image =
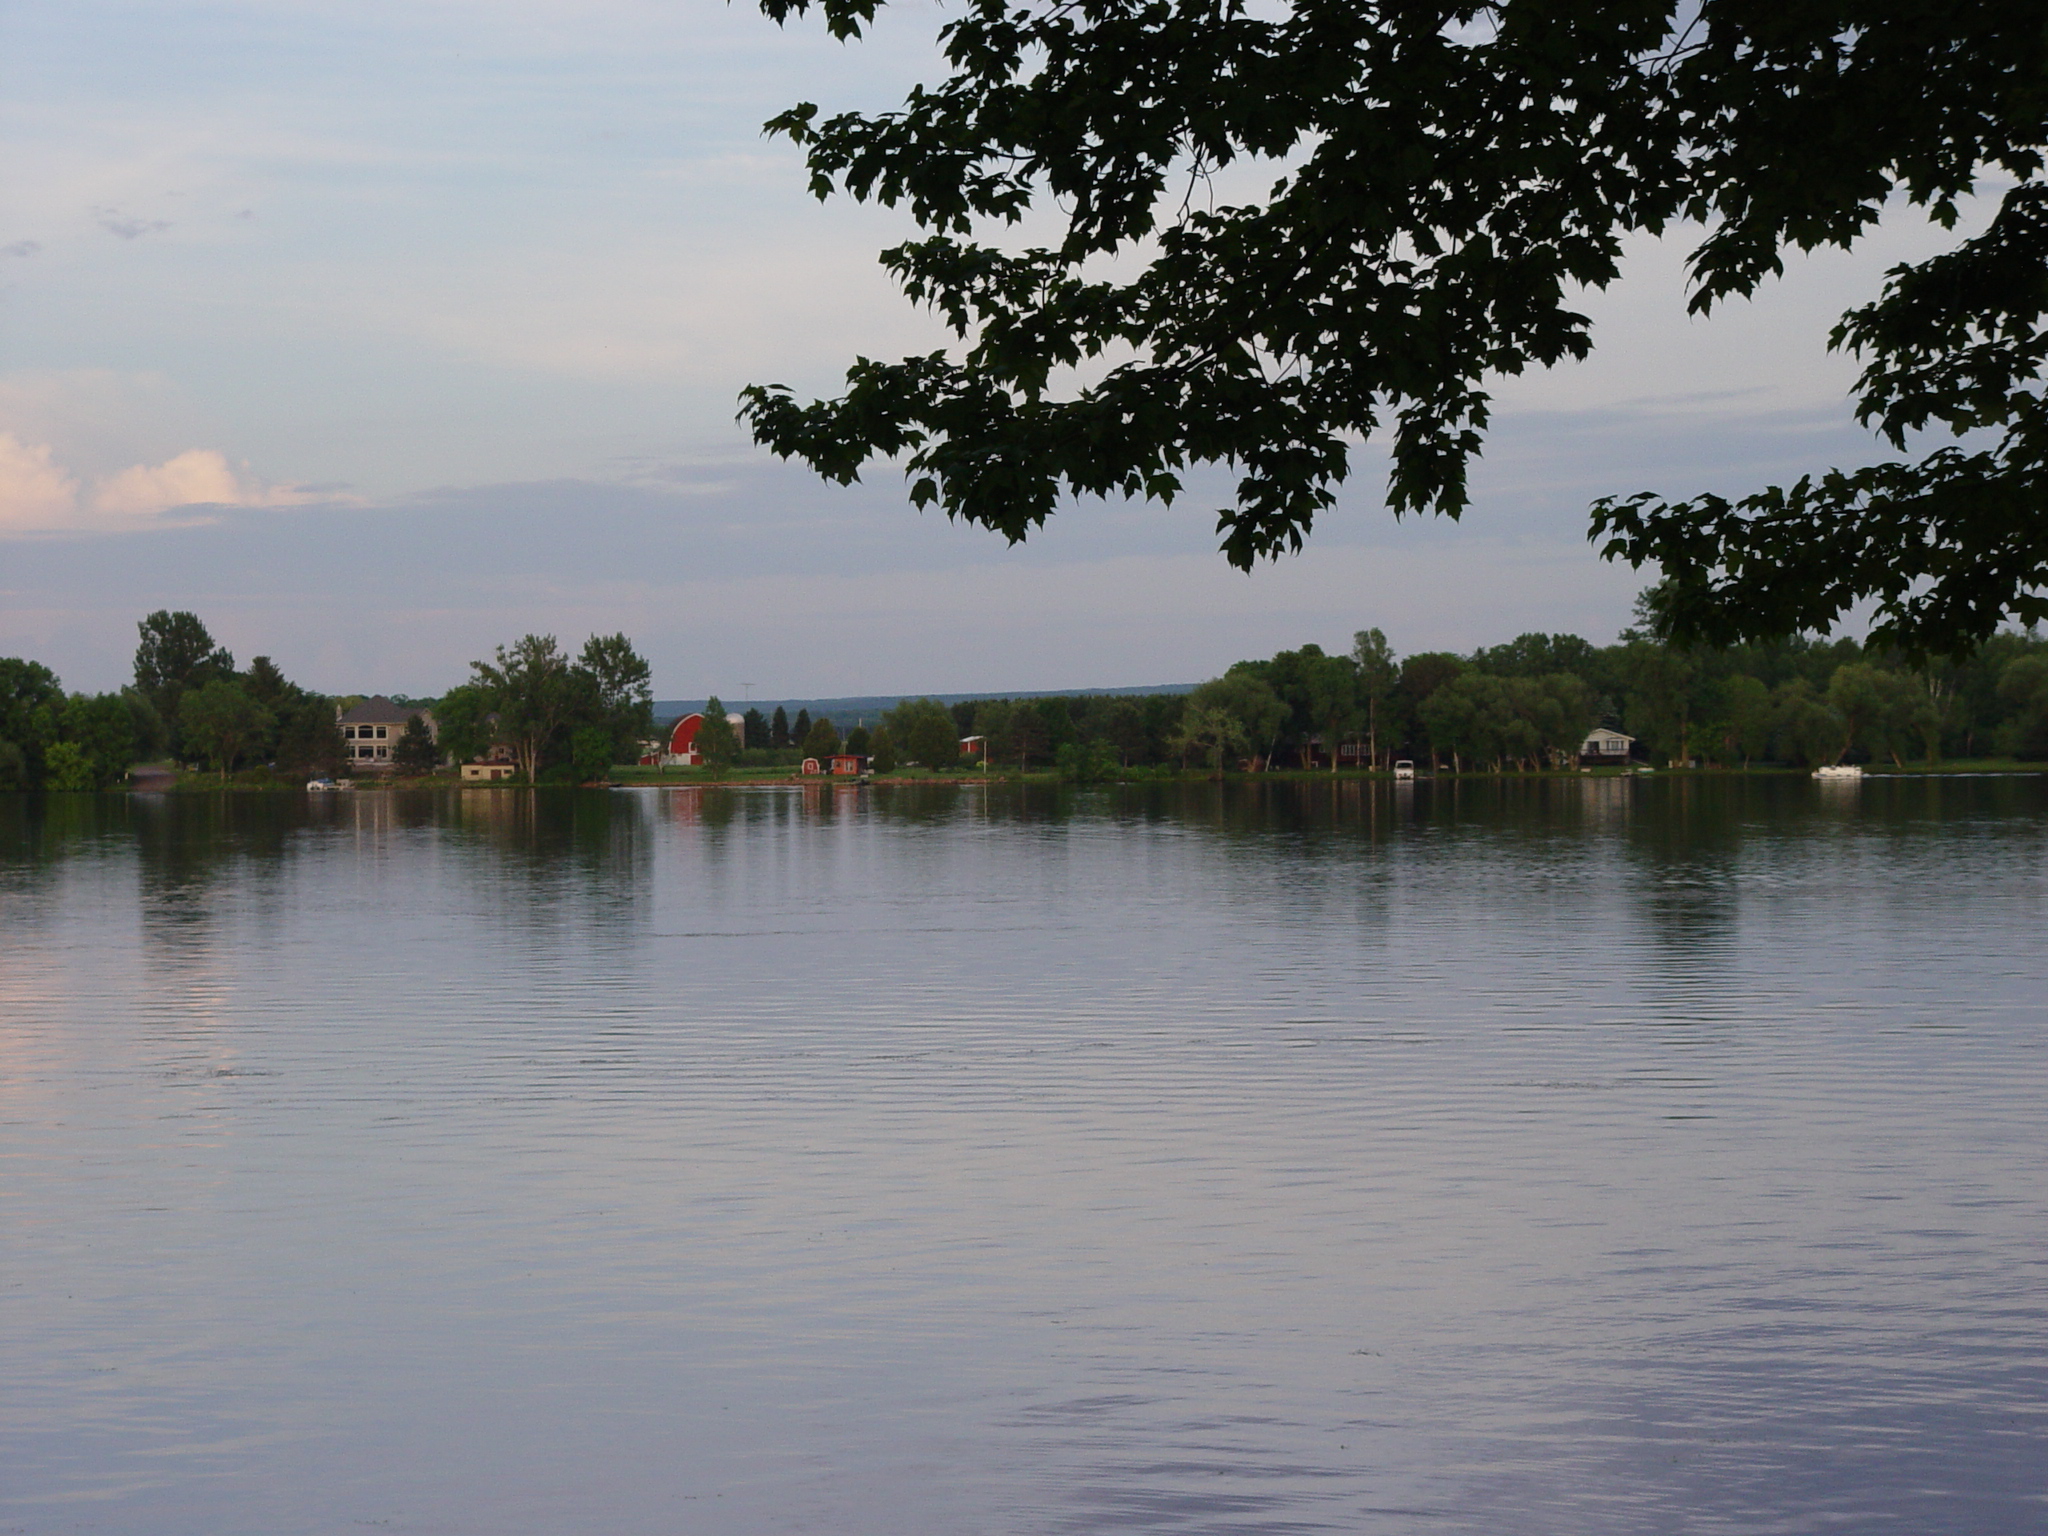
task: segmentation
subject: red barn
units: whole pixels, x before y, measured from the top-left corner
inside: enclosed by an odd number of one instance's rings
[[[684,766],[701,766],[703,756],[695,749],[694,742],[704,720],[702,712],[693,712],[682,717],[675,722],[665,743],[647,745],[658,746],[658,750],[646,753],[640,758],[641,765]]]

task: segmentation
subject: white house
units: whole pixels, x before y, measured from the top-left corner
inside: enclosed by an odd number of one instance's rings
[[[1624,765],[1629,759],[1636,739],[1616,730],[1602,727],[1591,732],[1583,743],[1579,753],[1581,763],[1591,765]]]

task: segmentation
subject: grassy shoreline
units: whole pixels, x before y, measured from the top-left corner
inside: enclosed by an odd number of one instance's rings
[[[1066,782],[1055,769],[967,769],[945,772],[909,768],[861,781],[842,776],[799,774],[782,767],[714,772],[702,769],[658,769],[619,764],[607,780],[591,785],[552,784],[539,787],[700,787],[811,784],[1057,784]],[[1754,764],[1748,767],[1558,769],[1497,772],[1490,769],[1420,773],[1421,781],[1484,781],[1525,782],[1534,780],[1792,778],[1811,777],[1812,769]],[[148,764],[123,789],[131,793],[307,793],[302,780],[249,769],[224,781],[212,771],[191,771]],[[1388,771],[1278,769],[1252,773],[1229,770],[1219,781],[1211,771],[1144,768],[1092,781],[1099,784],[1320,783],[1397,782]],[[2048,764],[2010,759],[1971,759],[1926,763],[1863,765],[1868,778],[2048,773]],[[424,776],[366,776],[354,780],[351,793],[448,788],[487,791],[534,788],[514,779],[464,782],[450,772]]]

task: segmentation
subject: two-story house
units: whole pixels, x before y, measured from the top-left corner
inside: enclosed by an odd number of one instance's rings
[[[437,727],[431,712],[399,705],[382,696],[375,696],[342,713],[339,718],[343,739],[345,765],[352,772],[388,772],[392,770],[393,751],[412,717],[420,714],[430,734],[438,740]]]

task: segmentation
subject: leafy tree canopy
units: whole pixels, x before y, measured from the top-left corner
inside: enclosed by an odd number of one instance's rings
[[[823,761],[839,752],[840,742],[838,732],[829,718],[821,717],[810,726],[801,744],[801,750],[805,756]]]
[[[168,713],[174,713],[178,696],[187,688],[234,674],[233,655],[215,643],[201,620],[191,612],[158,610],[137,623],[140,639],[134,660],[136,686]]]
[[[184,693],[179,713],[179,724],[187,740],[202,750],[217,767],[223,780],[250,748],[260,743],[273,724],[273,714],[236,683],[217,679]]]
[[[2048,36],[2037,0],[1634,0],[1591,7],[1562,0],[1440,5],[1404,0],[1022,0],[968,0],[941,36],[950,75],[876,117],[795,106],[768,126],[805,148],[813,191],[906,206],[925,233],[882,257],[910,297],[943,316],[962,345],[893,363],[857,359],[842,398],[803,405],[780,385],[748,388],[742,411],[758,441],[844,483],[872,458],[907,455],[912,501],[1022,540],[1069,493],[1175,498],[1189,465],[1227,463],[1239,476],[1217,528],[1233,565],[1298,548],[1349,472],[1355,443],[1385,431],[1394,511],[1459,514],[1490,417],[1489,379],[1587,356],[1591,332],[1572,295],[1614,282],[1628,236],[1694,224],[1692,311],[1753,292],[1793,250],[1853,246],[1896,198],[1949,226],[1980,181],[2005,188],[1990,228],[1932,260],[1895,269],[1878,297],[1846,314],[1832,341],[1864,359],[1857,411],[1900,451],[1929,430],[1968,441],[1742,498],[1638,496],[1595,505],[1607,555],[1660,566],[1671,581],[1674,634],[1720,641],[1828,628],[1858,601],[1873,600],[1881,641],[1948,650],[1990,634],[2004,614],[2048,618],[2048,415],[2039,382],[2048,347],[2048,199],[2040,147],[2048,136]],[[777,22],[817,6],[834,35],[858,37],[882,0],[761,0]],[[1275,168],[1266,196],[1219,203],[1204,186],[1238,162]],[[988,238],[1040,210],[1058,220],[1055,240],[1021,249]]]
[[[875,773],[889,773],[894,771],[897,765],[896,750],[887,726],[878,726],[872,734],[870,741],[870,766]]]
[[[492,661],[473,661],[470,687],[487,704],[496,737],[510,745],[519,771],[530,781],[536,778],[550,740],[576,703],[577,683],[555,637],[528,634],[509,647],[498,646]]]
[[[627,761],[638,754],[638,743],[654,734],[650,665],[623,632],[607,636],[590,636],[576,664],[595,694],[595,712],[611,735],[610,761]]]
[[[933,698],[902,700],[884,716],[884,720],[895,748],[905,760],[936,770],[951,768],[958,762],[960,730],[952,711]]]
[[[715,695],[708,699],[703,712],[703,719],[693,744],[709,766],[719,769],[727,768],[739,757],[740,743],[721,700]]]

